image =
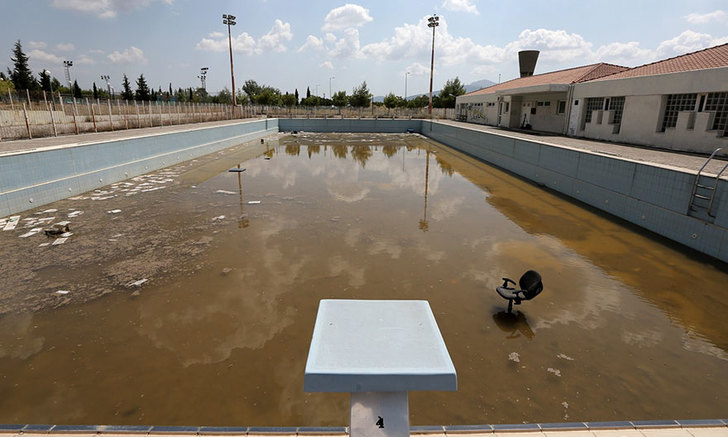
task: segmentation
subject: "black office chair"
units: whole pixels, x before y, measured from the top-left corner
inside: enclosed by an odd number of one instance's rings
[[[496,288],[498,294],[509,301],[508,306],[508,314],[512,311],[512,304],[520,305],[522,301],[531,300],[543,291],[543,285],[541,277],[539,273],[533,270],[529,270],[522,275],[519,281],[520,290],[508,287],[509,283],[516,285],[515,281],[508,278],[502,278],[504,281],[503,285]]]

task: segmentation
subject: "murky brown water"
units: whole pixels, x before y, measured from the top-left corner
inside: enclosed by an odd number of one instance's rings
[[[415,136],[301,134],[246,151],[235,149],[199,159],[133,182],[163,185],[167,188],[128,196],[123,184],[107,190],[115,198],[66,200],[23,214],[23,219],[45,209],[85,211],[71,221],[74,234],[64,245],[40,248],[44,235],[16,238],[29,229],[0,232],[3,254],[0,329],[0,423],[208,425],[342,425],[348,422],[348,394],[303,394],[303,372],[318,302],[322,298],[429,299],[458,373],[459,391],[414,393],[409,397],[413,425],[723,417],[728,389],[728,276],[725,267],[641,233],[462,155]],[[531,267],[544,277],[545,291],[513,317],[504,314],[506,304],[494,291],[502,276],[517,277]],[[225,170],[239,164],[247,170],[239,176]],[[139,288],[129,284],[144,277],[150,280]]]

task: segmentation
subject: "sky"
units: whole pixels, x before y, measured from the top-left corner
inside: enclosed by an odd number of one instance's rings
[[[728,42],[728,2],[724,0],[580,0],[526,0],[516,1],[470,0],[390,0],[386,1],[272,0],[0,0],[3,19],[0,28],[0,71],[12,68],[11,54],[15,41],[20,40],[34,74],[48,68],[54,77],[65,83],[63,60],[72,60],[71,76],[83,89],[106,86],[100,75],[110,75],[113,88],[119,91],[124,73],[133,83],[142,73],[153,88],[199,87],[200,68],[207,67],[207,91],[214,93],[231,85],[227,30],[221,14],[236,15],[236,25],[231,27],[236,89],[249,79],[304,97],[308,86],[312,94],[327,96],[342,90],[349,94],[365,80],[373,95],[397,94],[410,96],[429,91],[432,29],[427,27],[427,19],[433,14],[440,16],[435,38],[434,90],[440,89],[447,80],[457,77],[465,84],[480,80],[505,81],[518,77],[517,51],[522,50],[541,50],[535,74],[601,62],[606,62],[632,67]]]

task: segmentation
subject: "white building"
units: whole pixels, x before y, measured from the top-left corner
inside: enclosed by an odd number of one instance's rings
[[[630,69],[607,64],[597,64],[517,79],[457,97],[456,112],[459,118],[467,121],[511,128],[525,128],[580,137],[694,152],[709,153],[719,147],[728,147],[728,43],[703,50]]]

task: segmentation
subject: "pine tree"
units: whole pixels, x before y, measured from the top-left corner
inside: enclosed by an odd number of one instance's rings
[[[94,81],[93,84],[93,89],[92,87],[93,92],[93,96],[94,100],[98,99],[99,97],[99,93],[96,85]]]
[[[150,101],[150,91],[147,83],[145,78],[144,78],[143,74],[140,74],[139,78],[136,80],[137,88],[135,92],[136,100],[141,101]]]
[[[47,73],[45,69],[39,73],[40,79],[40,83],[41,89],[47,92],[51,92],[52,91],[51,86],[51,79],[50,74]]]
[[[81,98],[83,97],[81,88],[78,85],[76,80],[74,80],[73,87],[73,96],[76,98]]]
[[[10,74],[10,78],[14,85],[16,90],[37,90],[39,85],[28,66],[29,57],[23,52],[20,40],[18,40],[15,44],[13,51],[14,57],[11,57],[14,67]]]
[[[122,87],[123,85],[122,98],[125,100],[132,100],[134,99],[134,95],[131,89],[130,84],[130,83],[126,74],[123,74],[123,80]]]

